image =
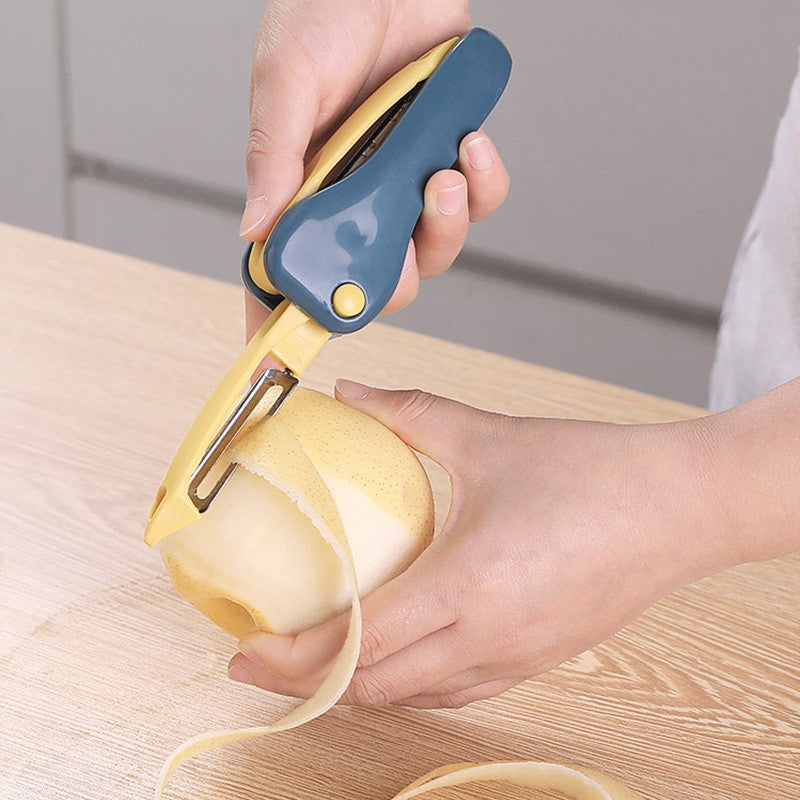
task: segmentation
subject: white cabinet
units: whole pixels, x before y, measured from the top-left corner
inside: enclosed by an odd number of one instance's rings
[[[64,236],[67,231],[66,216],[67,165],[63,109],[63,83],[59,74],[60,58],[59,37],[63,26],[56,0],[6,0],[0,3],[0,221],[34,228],[53,235]]]
[[[76,223],[75,238],[104,248],[134,255],[140,258],[233,282],[240,281],[240,264],[245,245],[238,236],[238,215],[188,200],[180,200],[138,188],[115,184],[88,177],[80,177],[73,182],[73,195]]]
[[[71,98],[71,147],[78,153],[189,182],[220,187],[232,192],[244,190],[243,150],[248,136],[249,68],[252,45],[264,4],[258,0],[219,3],[211,0],[138,0],[134,3],[110,3],[105,0],[67,0],[69,82]]]

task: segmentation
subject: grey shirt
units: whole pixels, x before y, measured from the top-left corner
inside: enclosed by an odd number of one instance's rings
[[[711,376],[709,408],[716,411],[734,406],[800,375],[800,71],[791,88],[788,106],[778,128],[768,175],[738,251],[723,307],[715,360]]]

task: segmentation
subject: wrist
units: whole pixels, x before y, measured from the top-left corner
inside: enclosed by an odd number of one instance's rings
[[[695,490],[689,494],[694,506],[689,508],[694,525],[700,536],[696,546],[700,548],[706,574],[747,562],[765,560],[781,556],[800,548],[800,380],[796,380],[734,409],[676,425],[679,443],[688,467],[687,480]]]
[[[700,579],[748,560],[745,532],[739,515],[732,502],[733,488],[728,477],[735,467],[731,462],[731,441],[734,432],[730,428],[730,421],[719,415],[713,415],[674,424],[674,438],[683,490],[677,501],[683,506],[681,519],[683,546],[692,560],[688,580]]]
[[[720,515],[721,500],[718,496],[714,474],[716,430],[707,428],[704,418],[690,421],[636,426],[632,429],[635,445],[629,454],[628,472],[633,490],[630,496],[632,522],[635,534],[639,540],[642,561],[648,564],[659,595],[732,566],[730,550],[722,546],[723,532],[729,527]]]

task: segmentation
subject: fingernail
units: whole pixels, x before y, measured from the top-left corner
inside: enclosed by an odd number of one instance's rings
[[[238,660],[228,667],[228,677],[235,681],[251,685],[256,685],[252,675],[248,669],[242,664],[241,660]]]
[[[486,171],[494,164],[494,157],[490,143],[486,136],[479,136],[466,144],[466,150],[468,161],[473,168],[479,171]]]
[[[257,651],[253,646],[248,643],[246,639],[242,639],[237,643],[237,647],[240,653],[249,661],[256,663],[259,661],[259,656]]]
[[[368,386],[357,382],[344,379],[338,379],[335,384],[335,390],[338,395],[347,399],[358,399],[366,397],[370,390]]]
[[[266,196],[263,195],[247,200],[245,206],[240,227],[239,236],[246,236],[257,227],[264,222],[267,216],[267,200]]]
[[[446,215],[454,215],[460,212],[464,208],[465,204],[466,196],[464,184],[459,184],[452,187],[440,189],[436,193],[436,203],[440,212]]]
[[[401,275],[405,275],[410,272],[415,263],[415,247],[413,239],[410,242],[406,252],[406,256],[404,262]]]

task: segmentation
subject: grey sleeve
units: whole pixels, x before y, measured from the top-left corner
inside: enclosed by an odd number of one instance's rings
[[[768,175],[738,251],[723,307],[714,365],[711,373],[709,407],[713,411],[722,410],[746,401],[800,374],[800,71],[791,88],[788,106],[778,128]]]

